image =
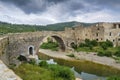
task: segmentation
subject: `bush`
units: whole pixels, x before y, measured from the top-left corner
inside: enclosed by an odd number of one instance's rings
[[[95,40],[92,40],[90,43],[92,44],[90,45],[97,46],[98,44],[99,43]]]
[[[86,44],[84,43],[80,43],[79,47],[86,47]]]
[[[48,67],[48,63],[45,61],[41,61],[39,64],[39,66],[44,67]]]
[[[116,51],[114,55],[118,57],[120,57],[120,50]]]
[[[81,43],[80,42],[79,47],[90,47],[91,50],[92,48],[93,47],[98,45],[98,42],[95,40],[90,41],[89,39],[85,39],[85,43]]]
[[[105,51],[105,52],[100,51],[96,54],[99,56],[104,56],[111,57],[112,55],[113,54],[109,51]]]
[[[107,47],[113,47],[113,43],[111,41],[107,40],[106,43]]]
[[[113,43],[111,41],[107,40],[108,41],[100,42],[99,41],[99,45],[105,50],[109,47],[113,47]]]
[[[77,49],[77,45],[75,43],[71,43],[71,46],[73,49]]]
[[[107,50],[107,46],[108,47],[106,43],[104,42],[99,45],[104,49],[102,50]]]
[[[90,45],[89,48],[91,50],[93,50],[93,45]]]
[[[63,67],[58,65],[49,65],[49,68],[47,69],[54,71],[53,75],[54,73],[54,77],[59,77],[63,79],[64,80],[75,80],[73,75],[74,75],[72,71],[67,67]]]
[[[29,64],[35,65],[36,63],[35,59],[30,59]]]
[[[105,51],[104,54],[105,56],[110,57],[112,56],[112,52],[108,51]]]
[[[101,51],[100,51],[96,54],[99,56],[104,56],[104,53]]]

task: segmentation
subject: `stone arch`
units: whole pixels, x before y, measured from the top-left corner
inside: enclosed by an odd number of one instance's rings
[[[63,39],[58,35],[48,35],[44,37],[42,43],[41,41],[40,45],[44,42],[46,42],[48,37],[50,37],[57,41],[61,50],[64,51],[66,50],[66,47]]]
[[[30,45],[28,48],[28,54],[30,55],[34,55],[34,46]]]
[[[55,36],[50,36],[52,37],[58,42],[59,46],[62,51],[65,51],[66,47],[65,49],[65,44],[62,38],[58,36],[54,35]]]

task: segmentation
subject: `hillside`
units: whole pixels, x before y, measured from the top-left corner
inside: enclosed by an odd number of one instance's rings
[[[66,22],[62,23],[50,24],[45,26],[43,25],[30,25],[18,24],[20,25],[16,24],[12,24],[4,22],[0,22],[0,34],[12,33],[21,32],[32,32],[45,30],[50,31],[63,31],[65,27],[75,27],[73,26],[82,24],[83,26],[87,26],[95,24],[93,23],[84,23],[73,21],[71,22]]]

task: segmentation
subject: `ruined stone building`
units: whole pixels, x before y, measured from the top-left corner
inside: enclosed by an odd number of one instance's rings
[[[78,26],[77,26],[73,28],[65,28],[65,31],[66,35],[69,34],[68,37],[71,37],[75,39],[76,43],[79,43],[85,40],[85,39],[96,40],[100,42],[100,41],[104,41],[109,40],[113,42],[114,46],[116,46],[120,45],[120,23],[98,23],[96,24],[88,27]]]

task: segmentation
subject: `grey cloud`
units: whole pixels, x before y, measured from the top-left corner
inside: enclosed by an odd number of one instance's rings
[[[82,13],[85,12],[97,11],[102,9],[103,8],[115,9],[119,9],[120,7],[120,0],[0,0],[1,1],[6,3],[10,3],[15,5],[21,9],[26,13],[42,13],[48,9],[46,8],[50,8],[49,7],[57,4],[61,4],[62,2],[61,8],[65,8],[66,10],[66,12],[71,13],[71,14],[75,12],[74,11],[80,10]],[[91,6],[86,6],[85,3],[89,4]],[[98,7],[95,7],[96,6]]]
[[[29,13],[40,13],[46,10],[47,8],[48,7],[55,4],[66,1],[68,0],[0,0],[1,1],[7,3],[9,3],[15,5],[23,10],[24,12]]]
[[[43,19],[43,23],[45,23],[50,22],[48,23],[59,21],[66,21],[70,19],[72,20],[73,18],[79,20],[79,18],[83,17],[87,18],[92,15],[91,14],[99,12],[106,13],[105,16],[108,15],[108,16],[114,14],[118,15],[120,12],[120,0],[0,0],[0,2],[6,4],[5,7],[10,7],[10,5],[14,6],[16,11],[16,6],[18,10],[22,12],[22,14],[19,16],[28,16],[24,18],[23,19],[26,20],[22,22],[24,22],[26,21],[26,23],[28,18],[28,22],[30,23],[32,22],[31,19],[32,20],[36,23],[38,23],[42,21]],[[13,9],[13,12],[11,8],[10,12],[11,14],[8,13],[7,15],[13,16],[15,15],[11,15],[14,11]],[[104,10],[107,11],[107,10],[109,11],[110,9],[110,12],[104,12]],[[16,17],[16,20],[20,22],[18,17],[17,19]],[[16,15],[17,17],[17,13],[15,13]],[[24,10],[25,13],[23,13]],[[30,19],[31,22],[29,22]],[[30,16],[33,15],[32,17]],[[90,16],[89,14],[90,12]],[[101,15],[100,13],[99,15]],[[38,17],[35,17],[36,16]],[[22,21],[22,18],[21,20]]]

